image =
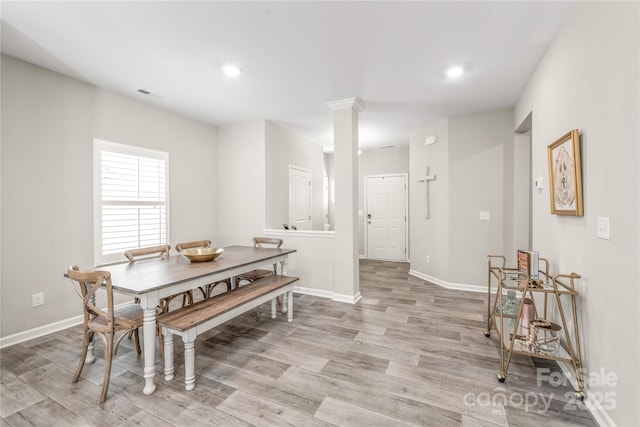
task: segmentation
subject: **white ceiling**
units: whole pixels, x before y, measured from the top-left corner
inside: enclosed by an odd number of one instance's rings
[[[365,109],[360,115],[360,148],[408,144],[409,133],[444,117],[513,106],[536,66],[570,10],[572,2],[516,1],[424,2],[219,2],[215,1],[67,2],[47,1],[43,2],[1,1],[1,49],[3,53],[214,125],[265,119],[273,120],[325,146],[332,146],[332,113],[325,103],[356,96],[365,102]],[[219,69],[225,62],[239,63],[245,72],[237,79],[226,78]],[[463,65],[468,72],[456,81],[444,78],[444,69],[455,64]],[[140,88],[150,91],[151,96],[138,93]]]

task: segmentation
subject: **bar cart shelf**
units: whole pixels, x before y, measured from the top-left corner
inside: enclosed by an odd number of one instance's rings
[[[576,273],[550,275],[548,259],[539,258],[540,269],[537,278],[532,278],[526,271],[506,267],[506,258],[501,255],[488,255],[487,329],[484,336],[490,337],[492,329],[496,331],[500,340],[501,366],[497,378],[501,383],[506,380],[511,360],[514,354],[569,363],[573,368],[578,388],[575,392],[576,399],[584,400],[584,385],[576,302],[578,293],[575,289],[575,283],[581,276]],[[520,297],[517,303],[517,314],[505,313],[506,293],[511,291]]]

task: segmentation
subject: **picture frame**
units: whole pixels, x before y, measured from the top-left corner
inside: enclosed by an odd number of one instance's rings
[[[547,147],[550,182],[550,190],[551,210],[552,214],[579,216],[583,216],[582,179],[579,133],[578,129],[574,129],[569,132]]]

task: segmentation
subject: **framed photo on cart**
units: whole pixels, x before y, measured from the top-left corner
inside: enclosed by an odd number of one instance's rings
[[[550,188],[551,210],[552,214],[579,216],[583,215],[582,185],[581,168],[581,159],[579,135],[579,131],[575,128],[548,146],[548,160],[550,180]]]

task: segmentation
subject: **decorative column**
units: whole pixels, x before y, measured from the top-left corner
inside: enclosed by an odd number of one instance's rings
[[[358,301],[361,297],[359,290],[358,225],[358,113],[364,109],[364,103],[355,97],[331,102],[327,104],[334,112],[334,168],[335,190],[335,209],[334,266],[335,300],[354,303]]]

